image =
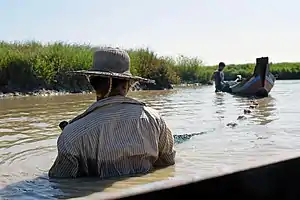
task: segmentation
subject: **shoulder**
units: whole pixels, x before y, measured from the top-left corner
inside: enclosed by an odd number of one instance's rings
[[[79,128],[77,121],[71,124],[68,124],[64,129],[60,135],[58,139],[58,144],[60,144],[60,146],[66,146],[66,147],[74,145],[74,144],[77,140],[82,134],[81,130],[78,130],[78,126]]]
[[[161,118],[160,113],[155,109],[146,105],[144,105],[143,108],[146,112],[150,114],[153,118],[157,118],[157,119]]]
[[[88,114],[79,118],[66,126],[62,132],[59,138],[60,140],[65,141],[66,145],[67,144],[73,145],[81,140],[79,139],[86,134],[87,134],[94,128],[100,125],[98,124],[101,123],[101,119],[99,120],[98,118],[100,117],[101,118],[97,112],[97,110],[95,110]],[[80,116],[79,114],[77,117]]]
[[[220,72],[216,70],[216,71],[213,72],[213,75],[216,75]]]
[[[161,125],[165,123],[164,120],[158,110],[157,110],[153,108],[148,106],[145,106],[143,107],[146,115],[147,115],[148,119],[150,119],[159,125]]]
[[[144,106],[145,113],[149,114],[148,115],[148,117],[149,123],[150,121],[153,126],[155,124],[158,128],[159,126],[159,129],[167,127],[166,121],[165,121],[161,115],[158,110],[152,108],[147,106]]]
[[[134,107],[138,108],[138,110],[142,111],[141,115],[145,114],[144,115],[146,114],[149,117],[156,119],[157,119],[161,118],[159,113],[158,110],[155,109],[149,106],[145,103],[141,101],[137,100],[127,97],[126,97],[129,101],[131,103],[127,104],[128,107],[132,107],[131,110],[132,111],[134,110],[133,106]]]
[[[77,132],[72,128],[73,126],[74,125],[70,124],[68,125],[67,125],[59,136],[57,140],[57,147],[59,152],[62,153],[71,154],[75,155],[78,154],[78,148],[80,145],[80,143],[78,141],[80,134]]]

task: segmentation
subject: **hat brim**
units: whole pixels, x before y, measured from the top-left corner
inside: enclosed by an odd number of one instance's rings
[[[108,78],[110,77],[115,78],[121,79],[132,80],[138,81],[140,82],[151,83],[155,84],[155,80],[143,78],[142,77],[129,75],[117,73],[111,72],[92,71],[90,71],[92,70],[81,70],[77,71],[72,71],[68,73],[70,73],[79,74],[89,76],[96,76]]]

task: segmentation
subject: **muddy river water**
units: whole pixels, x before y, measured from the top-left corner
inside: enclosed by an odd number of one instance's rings
[[[84,95],[37,96],[8,98],[0,99],[0,196],[4,199],[48,199],[71,198],[97,199],[116,192],[118,193],[132,189],[140,190],[152,187],[158,187],[166,182],[179,181],[196,178],[203,178],[236,170],[238,166],[249,167],[253,165],[271,161],[277,157],[297,156],[297,152],[300,148],[300,108],[298,104],[300,100],[300,81],[277,81],[269,97],[257,100],[258,106],[252,109],[250,113],[244,115],[244,109],[248,109],[252,104],[250,100],[246,98],[237,97],[227,94],[215,94],[212,86],[184,87],[169,91],[153,91],[133,92],[129,95],[143,101],[159,110],[175,134],[181,134],[197,132],[204,132],[204,134],[194,137],[182,143],[176,145],[177,152],[176,165],[144,176],[127,178],[122,180],[110,180],[102,181],[94,179],[74,180],[48,180],[47,173],[56,156],[56,141],[60,131],[57,124],[63,120],[69,120],[84,110],[88,105],[94,101],[94,96],[90,94]],[[235,127],[226,125],[231,122],[237,123]],[[238,119],[242,114],[246,118]]]

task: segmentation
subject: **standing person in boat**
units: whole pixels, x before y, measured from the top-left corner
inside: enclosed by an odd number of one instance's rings
[[[48,173],[49,177],[63,178],[91,176],[103,178],[124,176],[135,174],[146,173],[158,167],[165,167],[175,164],[175,158],[174,141],[172,133],[163,118],[159,115],[157,111],[134,99],[126,97],[130,85],[137,81],[152,81],[140,77],[132,76],[130,72],[130,59],[128,54],[124,51],[117,48],[96,48],[94,54],[93,66],[90,70],[77,72],[89,76],[89,81],[95,90],[97,99],[87,110],[69,122],[59,124],[63,130],[57,141],[58,156]]]
[[[219,92],[224,90],[223,89],[226,85],[224,79],[224,74],[223,69],[225,68],[225,64],[224,62],[220,62],[218,66],[218,68],[213,74],[212,79],[214,79],[215,83],[215,92]]]

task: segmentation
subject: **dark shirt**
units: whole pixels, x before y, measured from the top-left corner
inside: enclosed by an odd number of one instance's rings
[[[224,82],[224,73],[225,72],[221,71],[216,70],[213,75],[214,81],[215,81],[215,85],[216,87],[220,87]]]

